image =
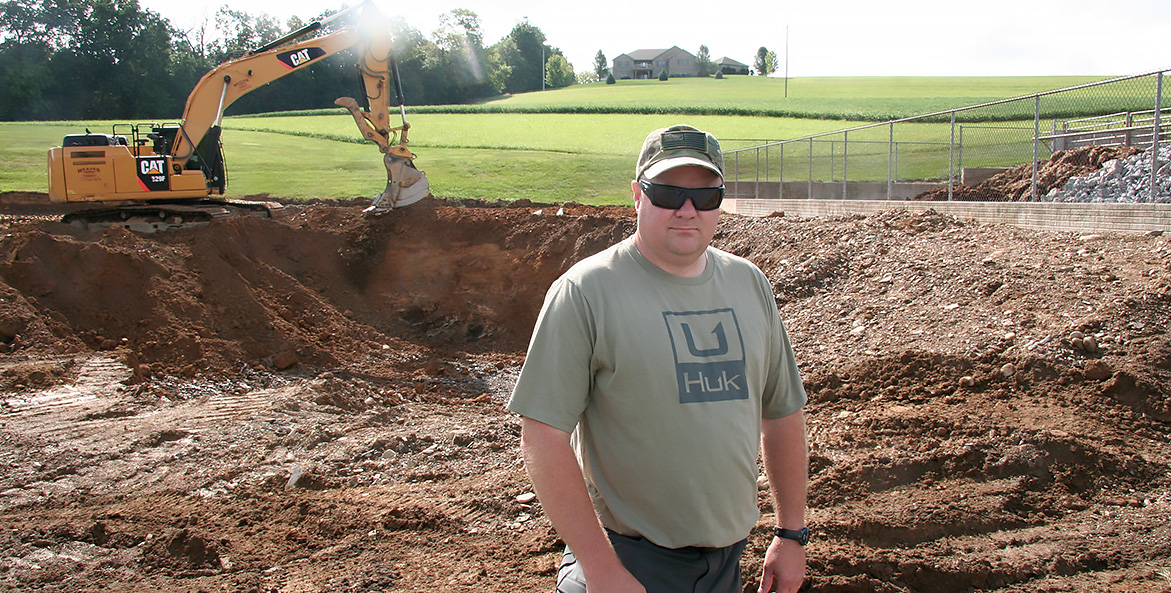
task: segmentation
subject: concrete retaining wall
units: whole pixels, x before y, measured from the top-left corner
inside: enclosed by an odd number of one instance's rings
[[[1024,228],[1043,230],[1085,232],[1119,232],[1142,233],[1154,231],[1171,232],[1171,204],[1118,204],[967,202],[937,202],[885,200],[810,200],[772,199],[725,199],[722,209],[728,212],[751,216],[764,216],[777,212],[803,217],[823,217],[856,214],[868,214],[897,209],[919,212],[931,209],[939,213],[981,222],[1010,224]]]

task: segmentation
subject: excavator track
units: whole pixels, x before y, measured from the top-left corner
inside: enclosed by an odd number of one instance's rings
[[[92,230],[118,226],[140,233],[151,233],[175,229],[209,225],[213,221],[238,216],[256,216],[264,218],[275,218],[286,214],[287,210],[283,204],[272,202],[216,199],[194,201],[172,202],[158,202],[142,204],[131,204],[83,210],[64,215],[61,221],[81,229]]]

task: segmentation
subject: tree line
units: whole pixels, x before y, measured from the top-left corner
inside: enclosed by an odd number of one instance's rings
[[[0,3],[0,120],[144,119],[179,119],[188,95],[203,75],[220,64],[302,28],[308,23],[295,16],[283,23],[267,14],[255,15],[221,6],[213,20],[191,30],[179,30],[158,13],[139,7],[137,0],[8,0]],[[485,47],[479,16],[467,9],[456,9],[442,15],[439,27],[428,37],[399,19],[391,19],[392,51],[398,63],[407,104],[460,104],[493,96],[567,86],[575,82],[573,69],[559,48],[549,46],[542,30],[526,21],[517,24],[505,38]],[[237,114],[330,107],[335,97],[355,94],[358,78],[350,52],[343,52],[242,97],[227,112]],[[338,11],[328,11],[311,20],[323,20]]]

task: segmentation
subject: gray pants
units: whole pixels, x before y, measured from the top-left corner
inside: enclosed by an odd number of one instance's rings
[[[648,593],[743,593],[739,562],[747,542],[743,540],[726,548],[687,548],[673,549],[661,547],[643,538],[630,537],[608,532],[609,537],[621,562],[646,589]],[[557,593],[586,593],[587,589],[584,576],[572,551],[567,546],[557,576]]]

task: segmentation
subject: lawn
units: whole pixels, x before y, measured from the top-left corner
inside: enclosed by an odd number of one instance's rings
[[[408,107],[411,147],[417,155],[416,165],[427,173],[434,194],[445,197],[627,203],[633,163],[646,132],[656,128],[685,122],[715,133],[727,151],[771,141],[799,138],[867,125],[879,117],[903,117],[1095,81],[1090,77],[928,78],[815,78],[790,80],[787,99],[782,78],[730,77],[723,79],[681,79],[592,84],[506,97],[471,106]],[[296,198],[373,196],[385,186],[385,175],[377,148],[359,137],[351,119],[337,108],[309,112],[228,117],[224,121],[224,149],[228,167],[229,197],[263,194]],[[109,131],[112,122],[51,122],[47,123],[0,123],[0,190],[46,191],[45,154],[49,147],[59,145],[63,135],[85,130]],[[941,162],[946,172],[948,123],[899,123],[895,158],[898,178],[938,178]],[[874,156],[851,165],[850,179],[885,178],[890,152],[880,144],[891,132],[881,126],[851,133],[849,152],[874,151]],[[842,169],[837,162],[846,143],[828,142],[817,144],[818,178],[833,179]],[[1018,104],[985,109],[977,122],[1020,118]],[[1073,92],[1052,103],[1054,110],[1104,100]],[[974,134],[965,139],[965,148],[973,159],[988,141]],[[805,179],[809,173],[792,166],[783,172],[786,179]],[[1125,93],[1105,101],[1114,105],[1129,99]],[[803,117],[746,114],[785,112]],[[748,167],[752,157],[743,153],[741,171]],[[1015,153],[996,156],[1005,161],[1018,158]]]

